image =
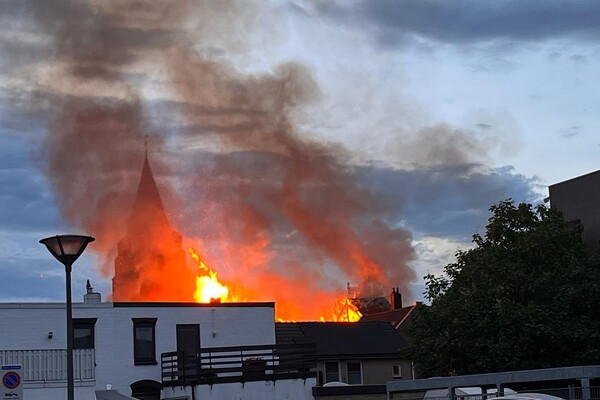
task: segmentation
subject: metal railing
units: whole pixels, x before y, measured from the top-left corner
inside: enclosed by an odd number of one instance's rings
[[[67,353],[66,349],[48,349],[46,350],[0,350],[0,365],[11,364],[18,364],[23,366],[23,381],[28,382],[67,381]],[[79,349],[74,351],[74,381],[95,380],[95,354],[94,349]]]
[[[162,383],[166,386],[185,386],[207,384],[269,380],[293,379],[315,377],[315,346],[312,344],[266,345],[208,348],[201,349],[199,353],[191,355],[186,355],[182,352],[175,351],[161,354]]]
[[[584,398],[582,387],[573,385],[567,387],[553,388],[533,388],[525,390],[512,391],[509,384],[508,387],[504,388],[504,397],[515,397],[522,396],[536,398],[536,394],[547,395],[569,400],[580,400]],[[456,400],[492,400],[498,395],[494,392],[488,393],[484,395],[480,394],[456,394]],[[404,400],[449,400],[450,396],[426,396],[424,392],[419,395],[415,395],[407,394],[400,397]],[[600,386],[589,386],[589,400],[600,400]],[[544,396],[538,396],[541,398]]]

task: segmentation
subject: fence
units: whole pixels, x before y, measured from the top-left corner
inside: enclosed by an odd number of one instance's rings
[[[49,381],[66,381],[67,377],[67,351],[64,349],[50,349],[46,350],[0,350],[0,365],[14,364],[18,364],[22,365],[23,371],[23,380],[26,382]],[[91,380],[95,379],[95,354],[94,349],[79,349],[74,351],[74,377],[75,381]]]
[[[190,355],[175,351],[161,354],[162,383],[166,386],[183,386],[232,382],[305,378],[317,376],[313,370],[316,366],[314,345],[267,345],[209,348],[201,349],[199,353]]]
[[[537,388],[533,387],[524,391],[514,391],[510,389],[510,385],[504,388],[504,396],[510,400],[519,396],[542,400],[557,400],[557,398],[569,400],[580,400],[584,398],[582,387],[573,385],[565,387],[551,388]],[[456,400],[492,400],[497,396],[495,389],[485,394],[468,394],[460,393],[462,388],[456,388],[457,393],[455,397]],[[414,393],[408,393],[404,395],[396,395],[395,398],[406,400],[449,400],[449,396],[437,394],[433,396],[425,393],[418,394]],[[600,400],[600,386],[589,386],[589,400]]]

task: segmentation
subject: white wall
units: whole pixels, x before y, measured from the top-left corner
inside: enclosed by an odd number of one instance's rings
[[[312,387],[316,385],[316,378],[310,378],[308,379],[294,379],[275,381],[261,381],[241,383],[228,383],[212,385],[203,385],[195,387],[195,398],[205,400],[220,400],[227,399],[250,400],[300,400],[313,399],[312,392]],[[175,387],[177,388],[166,388],[163,392],[163,399],[182,397],[186,395],[191,398],[191,388]]]
[[[124,394],[130,394],[130,383],[143,379],[150,379],[160,382],[160,353],[176,350],[176,324],[200,324],[201,344],[202,348],[241,345],[275,344],[274,311],[273,303],[247,303],[199,304],[191,306],[160,303],[145,303],[141,307],[139,303],[114,307],[112,303],[75,303],[73,311],[73,318],[97,318],[95,329],[96,371],[96,389],[104,389],[107,384]],[[0,304],[0,350],[66,349],[66,321],[64,304],[18,303],[20,304]],[[135,366],[133,356],[133,325],[132,318],[157,318],[156,329],[156,349],[157,365]],[[53,339],[48,339],[49,331],[53,331]],[[76,393],[86,388],[76,388]]]

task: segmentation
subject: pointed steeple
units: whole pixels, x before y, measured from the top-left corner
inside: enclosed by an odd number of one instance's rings
[[[128,226],[126,235],[119,241],[113,280],[113,301],[192,301],[195,288],[195,273],[187,267],[185,255],[182,246],[182,237],[169,223],[158,188],[151,169],[146,151],[141,175]]]
[[[131,217],[129,224],[128,231],[136,230],[148,222],[148,220],[152,220],[154,224],[159,224],[162,226],[170,226],[167,218],[157,185],[152,172],[148,159],[147,149],[146,149],[143,167],[135,199],[133,204]]]

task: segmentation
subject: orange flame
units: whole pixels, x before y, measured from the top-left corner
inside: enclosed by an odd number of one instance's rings
[[[189,247],[188,251],[198,267],[198,275],[196,278],[196,289],[194,295],[195,302],[202,303],[236,301],[238,300],[232,295],[229,287],[224,283],[219,280],[217,271],[211,268],[205,264],[201,257],[195,249]],[[335,301],[331,310],[331,315],[327,317],[321,316],[319,321],[352,322],[358,322],[363,315],[347,296],[343,296]],[[278,317],[276,321],[283,322],[291,322]],[[244,288],[236,286],[236,291],[244,291]]]
[[[205,303],[227,301],[229,300],[229,288],[222,283],[220,281],[217,276],[217,272],[206,265],[203,261],[198,253],[191,247],[188,251],[192,257],[196,262],[198,266],[198,275],[196,278],[196,289],[194,293],[194,298],[197,303]]]
[[[348,298],[344,297],[344,298],[338,300],[334,305],[332,315],[333,321],[340,322],[356,322],[360,320],[362,316],[362,314],[358,309]]]

